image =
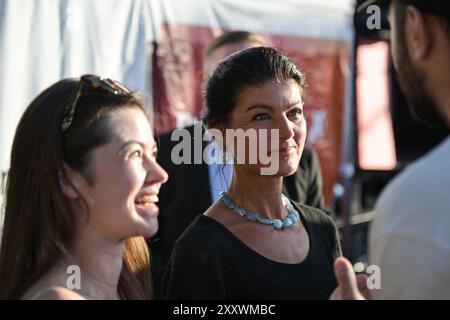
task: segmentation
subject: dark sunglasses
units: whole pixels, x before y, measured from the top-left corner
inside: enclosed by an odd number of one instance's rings
[[[66,132],[72,124],[75,115],[76,107],[82,91],[83,85],[87,85],[94,89],[106,92],[115,95],[124,95],[131,94],[131,91],[117,81],[107,78],[102,78],[96,75],[83,75],[80,79],[79,84],[70,97],[68,105],[65,108],[63,112],[61,130],[62,128],[62,132]]]

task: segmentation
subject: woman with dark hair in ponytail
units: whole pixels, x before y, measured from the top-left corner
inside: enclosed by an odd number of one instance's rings
[[[302,155],[306,137],[306,122],[303,114],[304,110],[305,77],[288,57],[272,48],[256,47],[243,50],[230,56],[220,63],[206,83],[204,95],[203,124],[212,136],[225,139],[215,141],[234,159],[233,177],[230,186],[222,192],[219,198],[204,214],[197,217],[176,242],[163,281],[163,295],[172,299],[328,299],[337,285],[332,263],[342,253],[336,228],[328,215],[319,209],[294,202],[282,195],[282,178],[296,172]],[[243,137],[244,144],[233,144]],[[262,158],[269,155],[269,164]],[[245,140],[254,136],[254,141]],[[228,132],[235,133],[229,138]],[[266,149],[256,149],[266,145]]]

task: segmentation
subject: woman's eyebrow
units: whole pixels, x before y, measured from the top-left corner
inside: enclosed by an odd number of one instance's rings
[[[146,144],[140,141],[134,140],[129,140],[122,144],[117,153],[120,154],[122,154],[123,153],[125,149],[131,145],[137,144],[138,145],[143,149],[145,149],[146,145]]]
[[[128,146],[133,144],[137,144],[141,146],[143,148],[145,148],[146,145],[143,142],[135,140],[130,140],[126,142],[120,147],[120,150],[122,150],[126,148]]]
[[[246,110],[246,112],[250,111],[254,109],[260,108],[261,109],[265,109],[271,111],[273,111],[274,108],[268,105],[262,104],[254,104],[256,105],[249,106]]]
[[[264,109],[269,111],[273,111],[275,109],[271,106],[267,105],[258,103],[248,107],[245,112],[260,108],[260,109]],[[299,100],[300,101],[296,101],[286,106],[285,105],[285,109],[289,109],[300,104],[301,105],[303,106],[303,102]]]

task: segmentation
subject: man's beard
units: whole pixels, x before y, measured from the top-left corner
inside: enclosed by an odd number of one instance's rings
[[[432,96],[426,86],[426,78],[424,72],[412,64],[410,56],[406,46],[405,39],[401,33],[397,36],[398,42],[398,51],[397,68],[398,80],[401,88],[412,109],[417,116],[426,123],[433,127],[440,129],[446,129],[447,125],[443,116],[440,112],[437,104]]]

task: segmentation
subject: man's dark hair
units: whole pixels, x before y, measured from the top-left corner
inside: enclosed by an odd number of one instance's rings
[[[450,4],[448,0],[394,0],[394,5],[396,9],[396,20],[399,27],[404,37],[405,35],[405,28],[404,23],[406,15],[406,8],[408,5],[412,5],[422,12],[431,14],[436,17],[443,27],[447,34],[449,41],[450,39]]]
[[[266,42],[262,36],[256,33],[246,31],[236,30],[227,32],[216,38],[209,44],[205,51],[205,58],[209,57],[216,49],[227,44],[234,44],[244,42],[258,43],[262,46],[266,45]]]

